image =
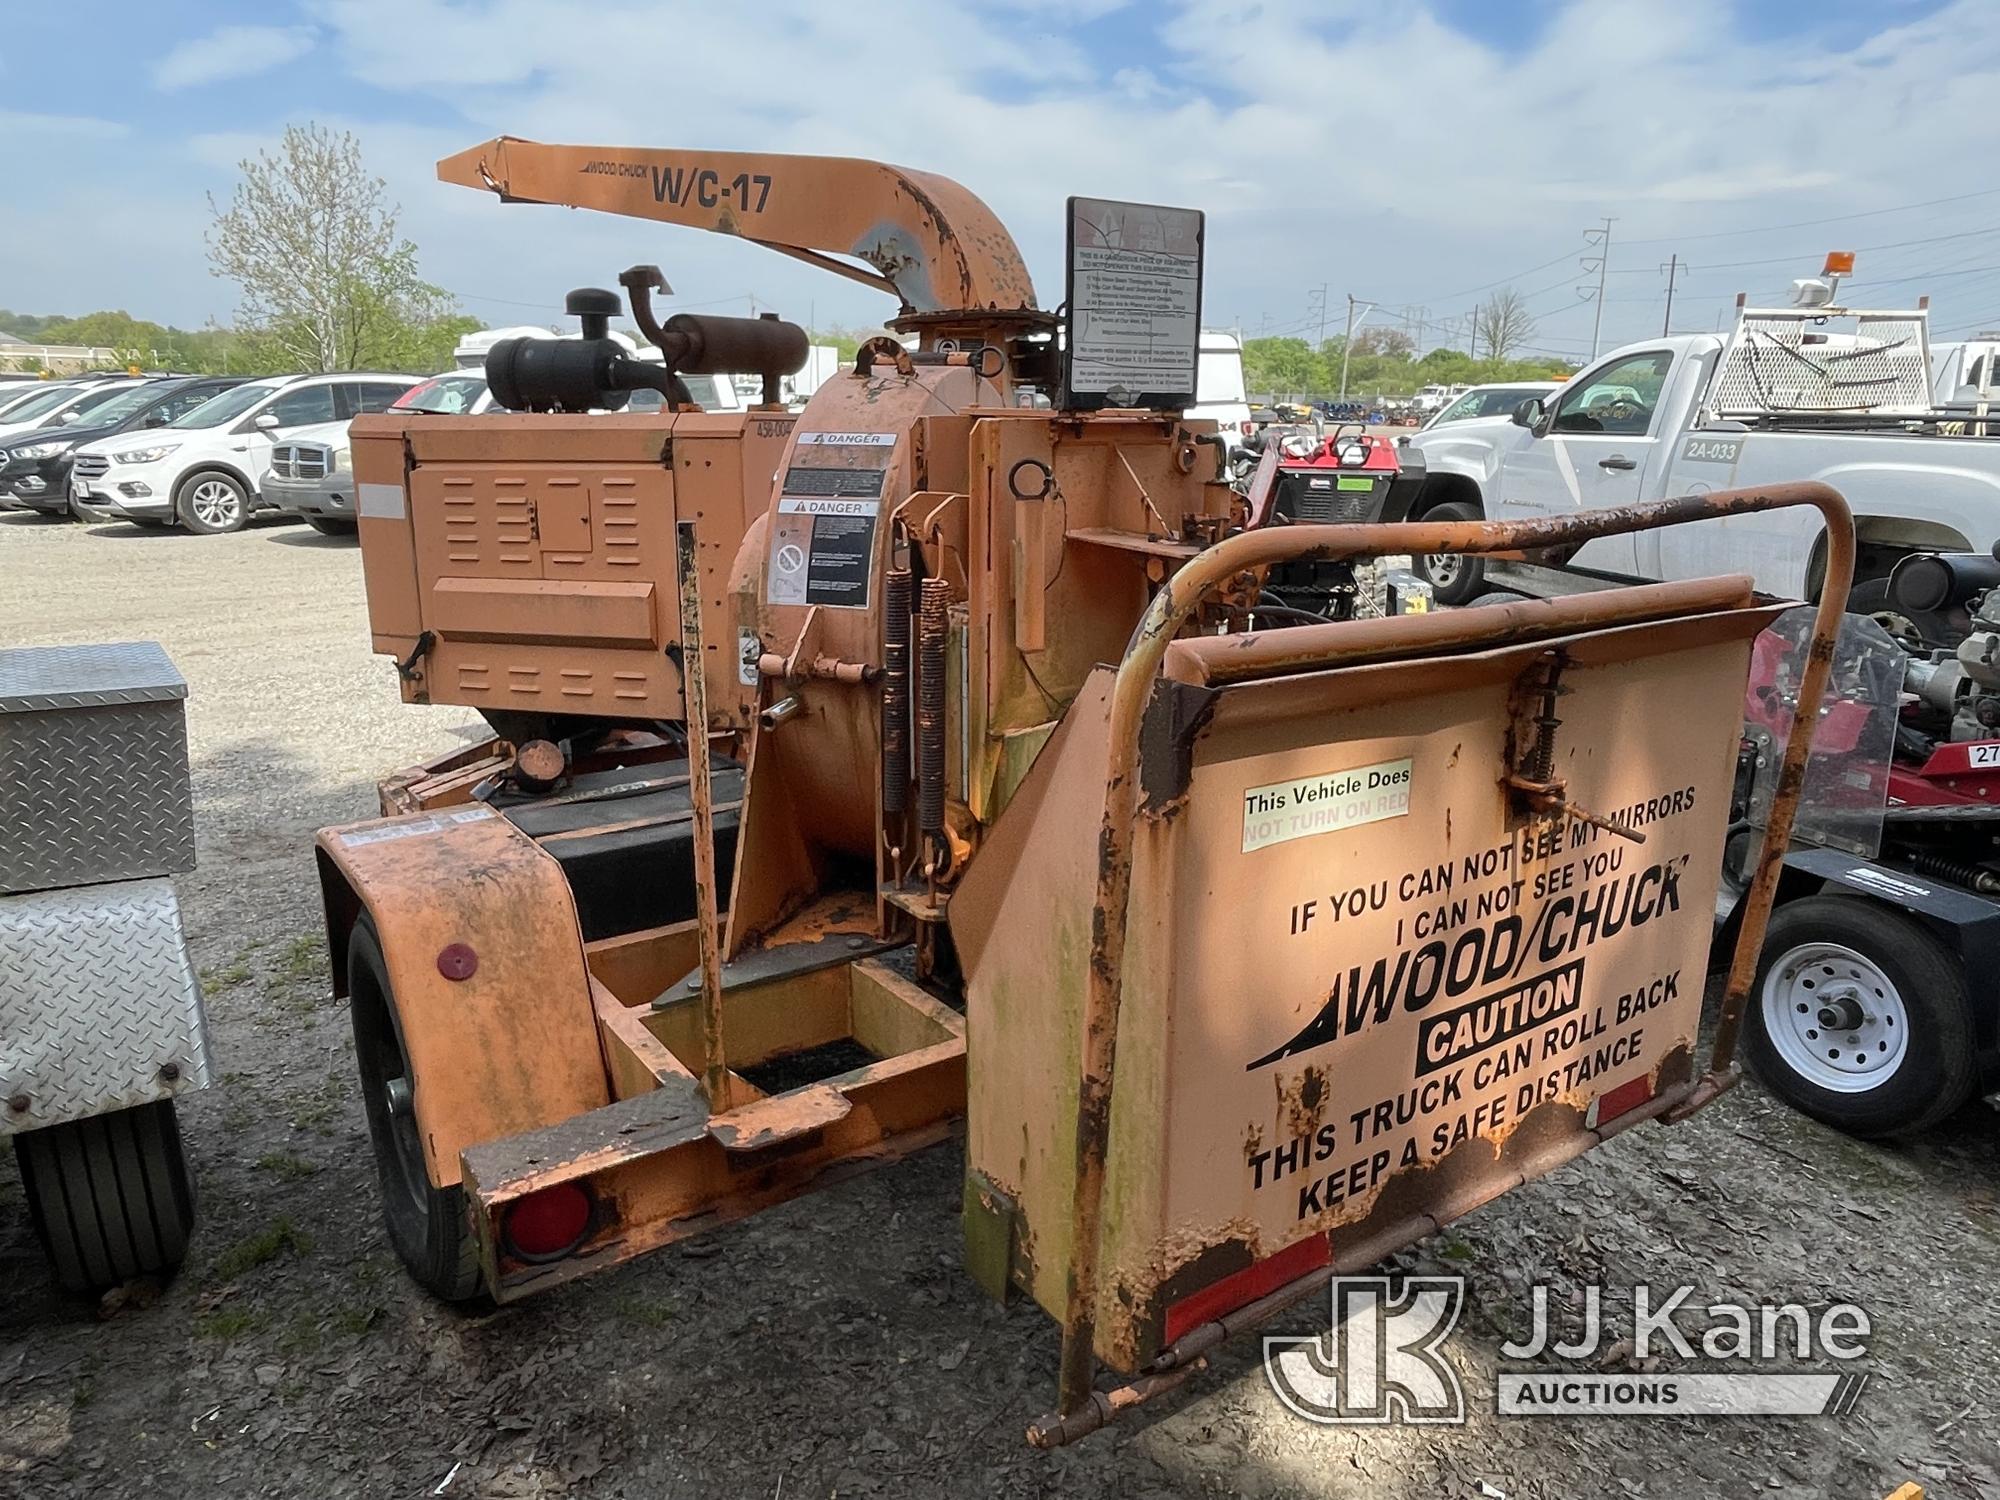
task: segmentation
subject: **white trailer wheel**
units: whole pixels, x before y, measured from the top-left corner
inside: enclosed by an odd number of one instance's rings
[[[1879,1087],[1902,1065],[1908,1051],[1910,1014],[1893,980],[1867,956],[1838,942],[1807,942],[1776,956],[1766,974],[1760,996],[1765,1027],[1773,1047],[1786,1065],[1817,1086],[1837,1093],[1859,1092]]]
[[[1975,1041],[1964,961],[1918,915],[1859,895],[1819,893],[1782,904],[1771,919],[1745,1019],[1745,1058],[1772,1091],[1801,1112],[1861,1138],[1917,1134],[1937,1124],[1966,1102],[1973,1090]]]

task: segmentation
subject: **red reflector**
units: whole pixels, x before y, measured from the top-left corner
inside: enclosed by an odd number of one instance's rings
[[[1166,1313],[1165,1336],[1170,1343],[1191,1330],[1239,1308],[1323,1266],[1331,1260],[1330,1243],[1323,1233],[1297,1242],[1255,1264],[1228,1275],[1171,1305]]]
[[[503,1221],[503,1237],[507,1250],[525,1260],[547,1260],[565,1255],[576,1247],[588,1228],[590,1201],[583,1189],[574,1184],[561,1184],[529,1194],[507,1208]]]
[[[1651,1078],[1642,1076],[1610,1090],[1597,1100],[1595,1125],[1600,1127],[1648,1101],[1652,1095]]]

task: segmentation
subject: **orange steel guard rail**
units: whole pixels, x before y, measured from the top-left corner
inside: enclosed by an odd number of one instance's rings
[[[1138,813],[1137,759],[1140,727],[1169,643],[1217,588],[1244,571],[1287,561],[1345,560],[1388,553],[1491,553],[1565,546],[1608,535],[1768,510],[1812,506],[1825,516],[1828,559],[1810,648],[1765,836],[1748,894],[1707,1071],[1675,1109],[1677,1117],[1702,1107],[1735,1083],[1734,1049],[1798,804],[1817,716],[1853,574],[1856,544],[1851,512],[1840,492],[1821,482],[1796,482],[1750,490],[1720,491],[1572,516],[1509,522],[1306,525],[1248,531],[1227,539],[1192,558],[1165,582],[1135,629],[1112,686],[1105,811],[1099,839],[1097,892],[1084,1014],[1076,1124],[1076,1165],[1071,1241],[1057,1409],[1032,1423],[1027,1436],[1038,1447],[1057,1446],[1096,1429],[1130,1406],[1183,1380],[1190,1369],[1155,1371],[1112,1394],[1094,1391],[1096,1301],[1102,1206],[1132,867],[1132,829]]]

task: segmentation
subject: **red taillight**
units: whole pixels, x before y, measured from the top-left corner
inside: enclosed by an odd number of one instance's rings
[[[503,1243],[508,1252],[521,1260],[542,1261],[558,1258],[574,1250],[588,1230],[591,1205],[588,1195],[576,1184],[560,1184],[531,1193],[506,1208],[502,1223]]]

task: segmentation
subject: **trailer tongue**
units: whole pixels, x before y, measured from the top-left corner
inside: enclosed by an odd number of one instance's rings
[[[1242,631],[1275,570],[1395,553],[1515,551],[1752,510],[1815,505],[1832,539],[1821,627],[1829,642],[1853,556],[1845,508],[1824,486],[1717,494],[1595,516],[1509,525],[1244,527],[1211,425],[1190,421],[1203,225],[1189,211],[1072,200],[1070,325],[1040,310],[1007,233],[959,186],[870,162],[552,147],[505,139],[448,160],[440,173],[516,199],[579,203],[724,230],[848,271],[897,294],[916,347],[878,339],[802,413],[582,415],[601,390],[797,343],[780,327],[680,329],[652,318],[650,267],[620,278],[663,362],[647,368],[578,340],[569,373],[523,380],[541,411],[466,419],[382,414],[354,427],[371,620],[411,699],[480,707],[500,738],[384,784],[385,819],[320,835],[337,987],[351,996],[392,1241],[419,1279],[445,1297],[514,1299],[691,1236],[949,1137],[965,1119],[967,1267],[994,1295],[1029,1294],[1064,1326],[1060,1400],[1029,1437],[1064,1443],[1189,1374],[1219,1339],[1641,1120],[1689,1111],[1727,1087],[1748,970],[1739,960],[1713,1055],[1698,1062],[1695,1033],[1750,643],[1772,612],[1735,577],[1488,610]],[[1770,837],[1781,850],[1827,666],[1810,659]],[[1751,892],[1743,939],[1753,960],[1776,864]],[[1116,331],[1137,316],[1155,335],[1143,349]]]

